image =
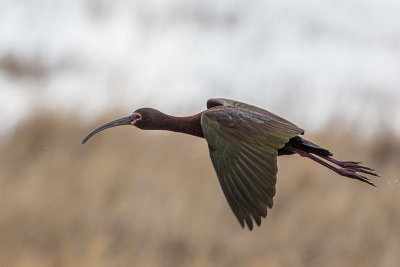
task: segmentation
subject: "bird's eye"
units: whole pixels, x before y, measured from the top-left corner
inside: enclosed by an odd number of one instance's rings
[[[135,114],[135,120],[138,120],[142,118],[143,117],[139,114]]]

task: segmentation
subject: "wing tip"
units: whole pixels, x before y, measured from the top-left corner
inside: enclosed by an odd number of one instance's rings
[[[251,215],[252,216],[248,219],[250,220],[245,220],[246,223],[244,225],[244,221],[239,221],[243,229],[244,229],[246,225],[247,227],[250,232],[254,229],[254,226],[253,219],[257,226],[258,227],[260,227],[262,223],[263,219],[264,219],[268,216],[267,215],[256,218],[255,216]]]

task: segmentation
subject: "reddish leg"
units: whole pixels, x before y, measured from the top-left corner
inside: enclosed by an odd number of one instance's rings
[[[361,165],[360,166],[361,162],[347,161],[340,161],[335,159],[331,157],[321,157],[343,168],[348,168],[353,169],[359,172],[361,172],[375,176],[381,176],[378,174],[372,169],[368,167]]]
[[[359,180],[369,184],[373,186],[375,186],[375,184],[366,177],[357,173],[358,172],[362,172],[374,175],[378,175],[371,170],[369,168],[358,165],[360,163],[352,162],[344,162],[338,161],[332,158],[326,159],[328,160],[342,167],[343,168],[338,168],[309,153],[300,150],[294,149],[296,150],[292,151],[298,154],[303,157],[306,157],[326,167],[339,174],[340,175]],[[362,167],[364,168],[359,168]]]

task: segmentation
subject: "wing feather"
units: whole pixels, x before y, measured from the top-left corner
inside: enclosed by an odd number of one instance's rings
[[[263,213],[263,208],[252,191],[251,189],[246,182],[246,179],[242,176],[239,175],[237,171],[237,165],[236,168],[234,168],[232,172],[232,176],[236,183],[240,189],[243,196],[247,201],[246,202],[251,204],[252,210],[252,215],[253,217],[256,221],[259,226],[260,222],[259,224],[258,222]]]
[[[210,156],[222,188],[231,208],[243,228],[245,222],[249,229],[253,229],[253,220],[257,225],[261,225],[261,219],[267,216],[267,208],[272,208],[276,189],[275,189],[277,169],[277,150],[283,147],[289,139],[301,133],[301,129],[293,125],[259,113],[241,108],[213,108],[204,112],[201,119],[201,124],[204,136],[208,143],[210,150]]]
[[[272,198],[274,197],[275,193],[274,186],[272,185],[266,185],[264,181],[256,174],[251,170],[246,163],[239,158],[239,163],[242,169],[242,173],[248,173],[251,180],[254,182],[254,186],[255,186],[259,189],[260,193],[263,197],[262,199],[264,204],[265,204],[270,208],[272,208],[273,203]],[[258,174],[261,175],[263,174]]]
[[[279,121],[293,126],[301,130],[301,134],[304,134],[304,130],[301,129],[292,123],[271,112],[252,105],[237,101],[228,99],[220,98],[212,98],[214,99],[209,99],[207,102],[207,109],[208,109],[219,106],[234,107],[246,109],[255,112],[262,114],[275,119]]]
[[[236,184],[232,178],[230,174],[229,174],[225,177],[227,177],[228,184],[230,184],[230,188],[231,187],[238,202],[241,210],[240,212],[244,214],[244,218],[249,228],[251,229],[253,228],[253,224],[250,216],[253,212],[251,206],[247,204],[247,202],[244,198],[242,194],[238,188]],[[234,211],[234,213],[236,212],[238,211]]]
[[[254,178],[243,170],[241,166],[240,161],[237,166],[237,168],[236,175],[243,180],[246,185],[245,185],[251,193],[257,203],[257,208],[261,216],[264,217],[267,215],[267,207],[266,209],[268,195],[267,194],[263,194],[262,189],[261,189],[255,185]]]
[[[220,183],[225,196],[226,196],[227,199],[230,206],[233,211],[237,211],[239,212],[234,212],[235,216],[243,228],[244,226],[244,220],[245,216],[242,211],[242,209],[236,198],[236,197],[232,191],[231,187],[228,184],[225,177],[223,177],[220,179]]]

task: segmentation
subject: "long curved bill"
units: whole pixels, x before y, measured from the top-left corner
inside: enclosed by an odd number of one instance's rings
[[[118,126],[125,125],[131,125],[131,116],[126,117],[122,118],[121,118],[105,124],[95,129],[91,132],[83,139],[82,144],[86,143],[89,138],[90,138],[97,133],[106,129]]]

